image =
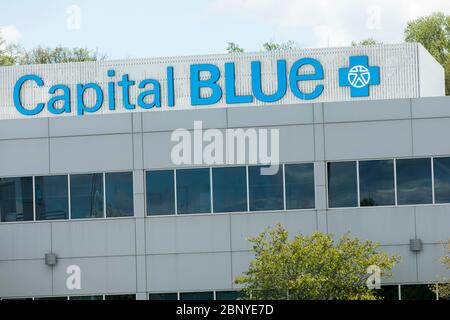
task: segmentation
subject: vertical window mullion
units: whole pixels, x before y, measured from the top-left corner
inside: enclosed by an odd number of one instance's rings
[[[394,169],[394,187],[395,201],[394,205],[396,206],[398,205],[397,194],[397,169],[396,160],[394,157],[393,161]]]
[[[432,191],[432,204],[435,204],[435,187],[434,170],[434,158],[432,157],[430,158],[431,164],[431,173]]]
[[[211,209],[210,213],[214,213],[214,209],[213,196],[214,198],[213,189],[213,182],[212,171],[212,167],[209,168],[210,180],[210,205]]]
[[[106,204],[106,181],[105,172],[102,173],[103,185],[103,218],[107,219],[106,218],[106,209],[107,211]]]
[[[67,175],[68,191],[68,219],[70,220],[72,219],[71,212],[71,191],[70,174]]]
[[[246,182],[247,198],[247,212],[250,212],[250,207],[249,190],[249,167],[250,166],[246,165]]]
[[[36,191],[35,186],[35,176],[32,176],[32,184],[33,200],[33,221],[36,221],[36,204],[35,189]]]
[[[279,165],[279,169],[281,166],[282,172],[283,170],[282,175],[283,193],[283,208],[285,212],[287,207],[286,204],[286,187],[285,170],[285,164],[280,165],[282,166]]]
[[[176,180],[177,174],[177,169],[174,169],[174,175],[173,173],[174,181],[174,192],[175,192],[174,196],[175,206],[174,205],[175,211],[175,215],[179,214],[178,213],[178,209],[177,196],[177,178]]]
[[[359,168],[359,160],[357,160],[356,163],[356,173],[357,195],[357,207],[360,207],[360,185]]]

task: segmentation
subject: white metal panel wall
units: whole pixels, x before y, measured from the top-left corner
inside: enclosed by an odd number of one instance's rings
[[[413,43],[404,44],[337,48],[311,49],[271,52],[246,53],[179,57],[138,59],[115,61],[93,62],[4,67],[0,68],[0,119],[24,118],[15,108],[13,102],[13,87],[17,80],[25,74],[36,74],[44,80],[46,86],[39,88],[29,81],[24,86],[25,93],[22,97],[25,107],[31,108],[40,102],[46,102],[52,96],[47,93],[49,88],[55,84],[65,84],[71,88],[71,115],[76,115],[76,84],[81,83],[96,82],[102,86],[105,97],[102,109],[95,113],[104,113],[128,111],[123,108],[121,90],[116,86],[116,111],[109,111],[107,105],[107,82],[113,80],[117,84],[123,74],[128,73],[137,84],[130,89],[130,100],[134,103],[140,90],[136,85],[143,79],[150,78],[159,80],[161,84],[163,107],[159,109],[154,108],[150,111],[168,110],[167,99],[166,67],[174,66],[175,88],[175,110],[191,108],[190,101],[189,68],[191,64],[206,63],[217,65],[223,73],[219,81],[224,90],[224,63],[234,61],[236,65],[236,94],[251,94],[251,82],[250,61],[260,60],[262,64],[262,78],[264,93],[275,92],[277,84],[276,61],[280,59],[287,59],[288,69],[298,59],[308,57],[314,58],[320,61],[324,67],[325,79],[320,81],[304,81],[298,85],[306,92],[311,92],[317,84],[324,84],[325,89],[321,96],[313,102],[331,102],[335,101],[410,98],[419,97],[419,79],[417,49],[418,45]],[[369,55],[369,65],[381,67],[381,85],[371,86],[369,98],[351,98],[348,87],[339,87],[338,78],[338,69],[349,66],[349,58],[353,55]],[[297,99],[289,89],[284,98],[273,104],[295,104],[311,102]],[[90,89],[86,95],[85,102],[92,105],[94,97]],[[220,107],[225,105],[224,96],[215,106],[203,106],[202,108]],[[111,78],[106,75],[109,69],[116,70],[116,76]],[[35,117],[53,116],[45,110]],[[255,100],[251,105],[260,105],[265,104]],[[144,111],[137,106],[135,111]]]
[[[420,97],[445,96],[445,73],[443,68],[425,48],[421,44],[418,47],[419,71],[419,77]]]

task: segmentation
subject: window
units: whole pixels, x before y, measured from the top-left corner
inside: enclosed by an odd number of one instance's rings
[[[393,160],[375,160],[371,161],[359,161],[359,177],[360,199],[360,206],[372,206],[395,205],[394,173],[394,169]]]
[[[436,300],[436,294],[432,291],[431,290],[429,284],[418,284],[414,285],[401,285],[401,300]]]
[[[178,300],[177,293],[151,293],[153,294],[149,294],[149,300]]]
[[[36,220],[47,220],[68,219],[68,177],[64,174],[59,176],[45,176],[35,177]]]
[[[71,219],[96,218],[100,218],[104,217],[103,192],[103,174],[99,173],[94,174],[89,174],[71,175],[70,178],[71,211]]]
[[[95,295],[93,296],[72,296],[68,298],[71,300],[103,300],[103,296],[101,295]]]
[[[174,174],[173,170],[163,170],[159,171],[148,171],[146,174],[146,182],[147,204],[147,215],[160,215],[175,214],[175,201],[174,178]]]
[[[0,178],[0,214],[1,222],[20,221],[33,221],[33,194],[32,177],[24,177],[22,178]]]
[[[435,203],[450,203],[450,157],[443,158],[433,158],[434,166],[434,177],[435,199]]]
[[[264,175],[260,173],[263,166],[248,166],[249,174],[249,187],[250,209],[252,211],[275,210],[280,210],[284,209],[283,190],[283,179],[282,166],[279,166],[279,169],[277,173],[273,175]]]
[[[223,168],[212,168],[213,182],[213,194],[214,212],[240,212],[247,211],[247,192],[246,167],[227,167]]]
[[[357,196],[357,186],[356,161],[351,161],[349,162],[332,162],[327,164],[328,180],[328,195],[329,207],[357,207],[358,203]]]
[[[207,213],[211,213],[210,183],[210,168],[202,168],[200,169],[182,169],[176,171],[177,195],[177,210],[178,214]]]
[[[383,285],[379,290],[375,290],[375,295],[383,299],[384,300],[399,300],[399,296],[398,295],[399,289],[398,285]]]
[[[396,160],[397,184],[397,197],[399,205],[422,204],[432,203],[432,193],[431,170],[431,162],[429,158],[423,158],[419,159],[402,159]]]
[[[314,166],[311,162],[310,164],[289,164],[285,165],[286,203],[286,209],[309,209],[315,207],[314,176]]]
[[[183,292],[185,293],[180,293],[180,300],[214,300],[214,293],[212,292]]]
[[[105,295],[105,300],[136,300],[136,295],[132,294],[124,294],[120,295]]]
[[[133,181],[132,172],[123,172],[119,173],[109,173],[105,174],[106,194],[106,213],[107,217],[120,217],[133,216],[134,212],[133,205]]]
[[[245,296],[239,291],[217,291],[216,294],[216,300],[236,300],[240,298],[242,298]]]

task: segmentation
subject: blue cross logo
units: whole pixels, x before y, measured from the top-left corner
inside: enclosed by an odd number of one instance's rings
[[[369,96],[369,89],[370,85],[380,85],[380,67],[369,67],[368,60],[368,56],[351,56],[349,60],[350,62],[349,68],[339,68],[339,86],[350,87],[350,93],[351,97],[365,97]]]

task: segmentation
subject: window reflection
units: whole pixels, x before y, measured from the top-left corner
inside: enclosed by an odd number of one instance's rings
[[[273,175],[265,175],[261,174],[261,169],[265,166],[251,166],[248,168],[249,172],[249,187],[250,209],[252,211],[275,210],[281,210],[284,208],[283,191],[283,167],[279,165],[279,169],[277,173]]]
[[[21,221],[33,221],[33,194],[32,177],[23,177],[21,178],[0,178],[0,217],[2,222]]]
[[[202,168],[200,169],[182,169],[176,171],[177,187],[177,210],[178,214],[209,213],[211,212],[210,183],[210,168]]]
[[[372,206],[395,205],[394,174],[393,160],[373,160],[371,161],[360,161],[359,164],[360,202],[360,206]]]
[[[450,157],[444,157],[440,158],[433,158],[434,164],[434,177],[435,199],[435,203],[450,203]]]
[[[131,172],[121,172],[117,173],[108,173],[105,175],[106,193],[106,213],[107,217],[121,217],[132,216],[134,215],[133,204],[133,178]]]
[[[64,175],[58,176],[45,176],[35,177],[35,188],[36,210],[36,220],[49,220],[68,219],[68,176]]]
[[[103,174],[99,173],[95,174],[90,174],[70,175],[70,182],[71,206],[71,219],[92,218],[100,218],[104,216],[103,211]]]
[[[432,203],[432,193],[431,170],[431,162],[429,158],[422,158],[418,159],[402,159],[396,160],[397,184],[397,196],[399,205],[424,204]]]
[[[357,207],[357,186],[356,161],[350,161],[348,162],[332,162],[327,164],[328,178],[328,191],[329,207]]]
[[[247,211],[246,167],[227,167],[223,168],[212,168],[213,180],[213,184],[214,212],[240,212]]]
[[[285,169],[286,209],[307,209],[315,207],[314,176],[314,165],[310,163],[308,164],[289,164],[285,165]]]
[[[174,178],[174,174],[173,170],[162,170],[158,171],[148,171],[146,174],[147,205],[147,215],[160,215],[175,214],[175,201]]]

